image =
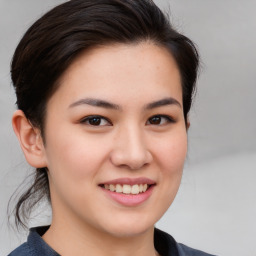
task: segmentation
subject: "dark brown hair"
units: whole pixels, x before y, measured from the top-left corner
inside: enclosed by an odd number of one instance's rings
[[[43,139],[44,137],[44,125],[47,101],[58,87],[58,80],[75,58],[84,50],[101,45],[106,45],[115,43],[134,44],[144,41],[150,41],[169,50],[176,62],[180,72],[182,81],[183,104],[185,121],[187,124],[187,116],[191,106],[197,76],[199,60],[198,53],[192,41],[175,30],[170,23],[168,18],[151,0],[71,0],[52,9],[30,27],[21,40],[14,54],[11,66],[11,75],[17,98],[17,107],[22,110],[32,125],[40,129]],[[38,168],[35,173],[34,182],[20,198],[15,209],[16,223],[24,226],[29,217],[30,210],[45,196],[50,200],[47,168]]]

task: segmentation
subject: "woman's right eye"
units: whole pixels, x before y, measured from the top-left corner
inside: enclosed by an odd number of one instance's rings
[[[92,126],[109,126],[111,125],[110,121],[109,121],[105,118],[101,116],[88,116],[84,118],[80,121],[80,123]]]

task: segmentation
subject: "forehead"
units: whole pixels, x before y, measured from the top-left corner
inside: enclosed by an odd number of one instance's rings
[[[91,49],[80,54],[72,63],[62,76],[59,82],[60,86],[55,93],[60,98],[69,101],[73,101],[82,96],[87,97],[97,97],[108,100],[119,101],[118,103],[125,103],[126,100],[139,100],[142,96],[151,100],[155,100],[153,96],[158,97],[174,96],[182,103],[182,94],[180,74],[175,61],[170,52],[163,47],[158,46],[150,42],[145,42],[134,44],[119,44],[103,46]]]

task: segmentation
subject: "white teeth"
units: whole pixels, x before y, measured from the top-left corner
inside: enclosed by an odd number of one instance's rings
[[[115,185],[111,184],[109,186],[110,191],[115,191]]]
[[[139,194],[139,185],[135,184],[137,185],[133,185],[131,191],[132,194]]]
[[[126,184],[123,185],[119,184],[115,184],[117,185],[111,184],[106,184],[105,183],[104,188],[113,192],[128,194],[132,194],[135,195],[141,193],[146,192],[149,186],[148,184],[137,184],[130,186],[132,185]]]
[[[116,187],[116,192],[121,193],[123,192],[123,187],[119,184],[117,184]]]
[[[131,189],[132,189],[130,185],[123,185],[123,193],[126,194],[130,194],[131,193]]]
[[[145,184],[143,186],[143,192],[145,192],[147,190],[148,186],[149,185]]]

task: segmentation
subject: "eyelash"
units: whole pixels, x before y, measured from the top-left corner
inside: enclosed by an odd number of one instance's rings
[[[158,114],[160,115],[155,115],[149,118],[149,120],[152,120],[154,118],[159,118],[164,119],[168,122],[165,123],[175,123],[175,120],[171,117],[167,115],[162,115]],[[162,124],[155,124],[158,125],[164,125]],[[154,125],[153,123],[152,125]]]
[[[98,115],[91,115],[93,116],[88,116],[84,118],[80,121],[80,123],[85,124],[92,126],[109,126],[114,125],[108,119],[102,116]],[[166,121],[166,123],[173,123],[175,122],[173,118],[167,115],[162,115],[158,114],[160,115],[155,115],[149,118],[146,124],[148,124],[148,122],[154,118],[161,118],[160,124],[152,124],[151,122],[151,125],[164,125],[162,124],[161,123],[162,119],[165,119]],[[100,124],[102,120],[104,120],[109,124],[105,125],[100,125]],[[95,121],[99,121],[99,123],[97,124],[93,124],[89,122],[94,120]]]
[[[107,126],[111,126],[112,124],[108,119],[102,116],[96,115],[91,115],[93,116],[88,116],[84,118],[80,121],[80,123],[85,124],[92,126],[103,126],[101,125],[97,125],[97,124],[95,125],[88,122],[93,121],[93,119],[97,119],[100,120],[100,124],[101,122],[101,120],[104,120],[109,123],[108,124]]]

